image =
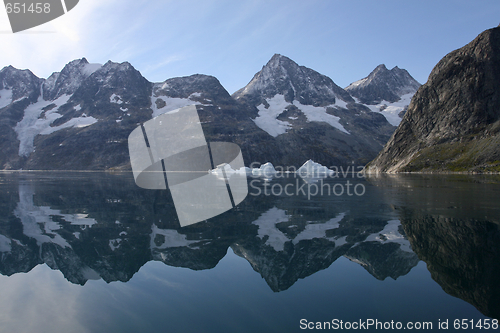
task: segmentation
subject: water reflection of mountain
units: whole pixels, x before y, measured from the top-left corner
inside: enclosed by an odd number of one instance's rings
[[[127,281],[149,260],[158,260],[168,265],[200,270],[213,268],[226,254],[229,247],[238,255],[249,261],[255,271],[259,272],[274,291],[286,290],[298,280],[328,267],[342,255],[360,264],[377,279],[396,278],[409,272],[419,262],[405,237],[400,224],[389,207],[380,201],[378,193],[367,193],[373,200],[354,198],[350,200],[330,198],[313,200],[297,197],[251,196],[235,209],[204,222],[183,228],[179,227],[174,207],[167,191],[151,191],[137,188],[130,174],[116,175],[81,173],[56,176],[49,174],[5,174],[0,177],[0,273],[6,275],[29,271],[37,265],[45,263],[50,267],[61,271],[68,281],[84,285],[88,279],[102,279],[106,281]]]
[[[438,282],[446,293],[464,300],[473,305],[485,315],[495,318],[500,318],[500,286],[499,282],[500,270],[500,230],[499,225],[487,221],[450,218],[443,216],[422,214],[413,210],[404,209],[402,213],[402,222],[414,249],[421,260],[425,261],[433,279]]]
[[[427,265],[433,279],[449,294],[462,299],[473,305],[485,315],[495,318],[500,318],[500,285],[498,281],[500,274],[500,233],[498,195],[500,188],[497,176],[484,176],[466,177],[458,175],[433,177],[428,175],[415,175],[411,176],[383,176],[369,181],[385,188],[392,188],[397,194],[401,223],[414,251]]]

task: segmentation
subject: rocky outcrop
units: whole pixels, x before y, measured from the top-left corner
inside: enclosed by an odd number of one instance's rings
[[[397,172],[436,171],[453,172],[457,171],[476,172],[500,171],[500,28],[494,28],[481,33],[477,38],[467,45],[448,54],[437,64],[431,73],[427,82],[415,94],[399,127],[374,161],[370,162],[367,167],[368,172]]]

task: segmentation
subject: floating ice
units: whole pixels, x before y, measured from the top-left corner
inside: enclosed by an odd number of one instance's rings
[[[315,177],[324,178],[328,176],[333,175],[335,172],[327,168],[327,167],[315,162],[310,159],[304,163],[297,171],[297,174],[302,177]]]
[[[261,176],[267,178],[272,178],[277,172],[274,167],[272,163],[268,162],[260,166],[260,168],[253,168],[251,171],[252,175],[257,176]]]

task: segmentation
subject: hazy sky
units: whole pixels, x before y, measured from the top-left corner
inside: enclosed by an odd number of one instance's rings
[[[20,69],[30,68],[37,76],[47,78],[53,71],[60,71],[67,62],[84,56],[92,63],[119,62],[128,61],[150,81],[157,82],[173,77],[198,73],[216,76],[230,93],[246,85],[275,52],[287,56],[299,64],[309,67],[332,78],[341,87],[366,76],[379,64],[385,63],[388,68],[396,66],[407,69],[419,82],[424,83],[433,67],[445,54],[468,43],[484,30],[497,26],[500,22],[500,1],[496,0],[415,0],[380,1],[290,0],[285,1],[265,0],[174,1],[162,0],[80,0],[79,4],[65,15],[50,22],[21,33],[12,34],[5,10],[0,10],[0,36],[1,42],[0,67],[11,65]]]

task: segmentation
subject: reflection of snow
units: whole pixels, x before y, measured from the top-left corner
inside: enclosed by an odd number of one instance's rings
[[[19,195],[20,201],[14,211],[14,215],[20,219],[23,225],[23,233],[27,236],[36,240],[39,246],[44,243],[53,243],[63,247],[71,247],[64,238],[61,237],[56,231],[62,228],[60,223],[53,220],[55,216],[73,225],[78,225],[84,227],[90,227],[98,222],[90,217],[89,219],[87,214],[62,214],[61,211],[52,209],[46,206],[35,206],[33,200],[34,192],[32,188],[29,184],[20,184],[19,189]]]
[[[285,211],[274,207],[267,211],[262,214],[257,220],[251,223],[259,226],[258,233],[258,237],[262,239],[265,237],[268,237],[265,244],[272,246],[276,251],[284,251],[284,244],[290,240],[287,236],[283,234],[280,230],[276,228],[276,224],[282,222],[288,222],[289,218]]]
[[[121,238],[116,238],[118,239],[113,239],[109,240],[109,246],[111,249],[113,251],[121,245],[119,244],[123,241],[122,240]]]
[[[400,249],[404,251],[413,253],[411,246],[408,240],[404,238],[404,237],[399,231],[399,227],[401,224],[399,220],[390,220],[387,224],[382,231],[369,235],[365,241],[377,241],[384,244],[389,242],[400,244]]]
[[[150,236],[150,249],[162,249],[178,247],[186,247],[192,244],[200,242],[200,240],[187,240],[186,235],[180,234],[177,230],[169,229],[162,229],[158,228],[154,223],[152,227],[152,232]],[[156,236],[160,235],[164,236],[164,240],[163,244],[159,245],[155,244]]]
[[[3,235],[0,234],[0,252],[10,252],[11,250],[11,240]]]
[[[304,230],[294,238],[293,243],[296,244],[302,240],[308,240],[316,238],[325,238],[331,240],[335,242],[335,238],[326,238],[326,231],[334,229],[339,228],[339,224],[345,216],[345,213],[341,213],[336,217],[326,222],[322,223],[321,222],[317,223],[311,223],[307,224]],[[340,243],[345,244],[345,237],[344,240],[338,242]]]
[[[336,246],[343,246],[346,242],[346,237],[335,238],[335,237],[326,238],[326,231],[338,228],[341,220],[345,217],[345,213],[341,213],[336,217],[326,222],[308,222],[303,231],[298,234],[295,238],[291,239],[288,237],[276,227],[277,224],[283,222],[289,222],[289,217],[285,211],[274,207],[261,215],[257,220],[251,223],[258,226],[258,236],[261,240],[267,237],[265,244],[271,246],[277,251],[284,251],[284,243],[291,241],[296,244],[303,240],[311,240],[317,238],[323,238],[328,240],[334,242]]]

